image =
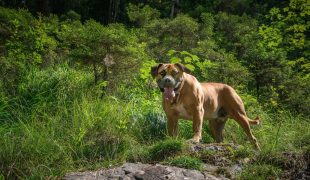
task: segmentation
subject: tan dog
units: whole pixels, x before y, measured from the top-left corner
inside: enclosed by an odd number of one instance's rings
[[[193,131],[194,133],[192,141],[199,142],[201,138],[203,119],[209,119],[209,125],[213,138],[218,142],[223,142],[223,134],[224,126],[228,118],[234,119],[243,129],[251,141],[258,150],[260,148],[256,139],[253,135],[250,128],[250,124],[259,124],[259,119],[252,120],[247,117],[242,100],[237,94],[233,88],[225,84],[217,83],[199,83],[195,77],[186,72],[189,72],[187,68],[181,64],[177,63],[175,64],[160,64],[157,66],[152,67],[151,72],[152,76],[156,79],[158,86],[163,93],[163,107],[168,120],[167,124],[168,130],[168,134],[171,136],[177,136],[178,130],[178,118],[193,120]]]

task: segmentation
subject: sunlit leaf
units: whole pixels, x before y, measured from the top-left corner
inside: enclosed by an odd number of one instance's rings
[[[177,57],[172,57],[170,60],[171,63],[181,63],[181,59]]]

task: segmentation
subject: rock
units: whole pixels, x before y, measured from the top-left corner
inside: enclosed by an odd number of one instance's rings
[[[204,167],[205,171],[210,172],[212,174],[216,173],[219,167],[220,166],[217,166],[209,164],[204,164]]]
[[[191,143],[190,145],[191,149],[193,152],[208,151],[216,151],[227,152],[229,147],[231,149],[233,150],[237,150],[236,149],[240,148],[240,146],[232,144],[213,143],[208,144],[198,143]]]
[[[244,165],[249,162],[249,158],[241,159],[232,159],[233,151],[240,147],[232,144],[216,144],[218,143],[209,144],[193,143],[189,142],[191,151],[191,153],[197,155],[204,163],[204,169],[202,172],[195,170],[186,169],[177,167],[157,164],[156,165],[137,163],[126,163],[122,166],[109,169],[94,171],[84,172],[70,173],[62,178],[68,180],[75,179],[99,179],[106,180],[115,179],[130,180],[134,179],[147,180],[161,180],[165,179],[172,180],[180,180],[193,179],[197,180],[208,179],[212,180],[235,179],[237,173],[241,171]]]
[[[141,180],[161,180],[165,179],[170,180],[188,180],[192,179],[199,180],[207,179],[214,180],[221,180],[227,178],[220,178],[210,174],[207,172],[203,172],[170,166],[166,166],[158,164],[154,165],[137,163],[126,163],[122,166],[111,169],[95,171],[85,172],[70,173],[63,177],[63,179],[68,180],[89,180],[93,179],[112,180],[116,179],[129,180],[134,180],[132,179]]]

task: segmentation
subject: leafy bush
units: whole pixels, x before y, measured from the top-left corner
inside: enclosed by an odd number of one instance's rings
[[[104,83],[103,89],[107,86],[111,89],[115,89],[118,83],[128,81],[136,75],[136,69],[140,69],[141,61],[148,56],[144,52],[144,45],[138,42],[138,38],[135,34],[128,30],[121,24],[111,24],[106,27],[93,20],[89,20],[83,24],[78,21],[62,23],[59,38],[64,41],[63,45],[65,49],[69,50],[69,56],[72,61],[77,64],[82,64],[92,70],[95,84]]]
[[[129,3],[127,8],[127,12],[129,20],[135,23],[136,25],[141,27],[144,26],[152,20],[155,19],[159,18],[160,14],[160,12],[156,9],[151,8],[149,5],[142,6],[144,5],[142,4],[136,5]]]
[[[5,52],[4,56],[0,55],[0,71],[2,79],[3,84],[7,93],[14,94],[19,81],[21,77],[25,74],[28,69],[38,67],[43,64],[43,62],[48,60],[48,56],[52,58],[57,46],[57,41],[51,36],[47,33],[49,30],[47,25],[43,21],[41,17],[37,19],[32,17],[30,13],[24,10],[15,10],[7,9],[0,7],[0,12],[1,26],[3,26],[5,31],[4,36],[0,38],[4,45]]]

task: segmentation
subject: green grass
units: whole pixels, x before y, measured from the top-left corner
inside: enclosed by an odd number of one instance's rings
[[[259,115],[261,119],[262,123],[261,125],[253,126],[251,128],[255,137],[256,137],[263,151],[273,151],[271,152],[289,151],[300,152],[305,150],[310,142],[310,132],[309,119],[295,115],[285,111],[272,114],[261,111],[256,115]],[[233,120],[229,120],[225,128],[225,132],[226,142],[233,142],[237,144],[249,144],[248,139],[245,134],[242,128]]]
[[[203,170],[203,163],[199,158],[186,155],[181,155],[183,156],[179,156],[169,159],[167,162],[167,164],[174,166],[180,167],[188,169]]]
[[[238,149],[230,151],[232,152],[233,159],[234,158],[236,159],[241,158],[250,158],[254,156],[253,148],[252,150],[251,147],[247,146],[242,146],[238,148]]]
[[[155,161],[156,162],[161,161],[171,156],[174,156],[183,152],[186,148],[185,142],[181,140],[177,139],[166,139],[168,140],[160,141],[151,146],[149,150],[148,149],[148,154],[151,161]]]
[[[82,99],[81,102],[75,102],[70,109],[63,108],[64,115],[60,112],[56,115],[40,114],[24,121],[19,121],[11,125],[2,126],[0,130],[1,137],[0,146],[0,160],[1,173],[11,172],[13,176],[21,177],[29,175],[38,176],[47,174],[62,175],[66,170],[77,168],[83,168],[98,163],[102,163],[112,162],[116,159],[122,159],[128,150],[129,142],[128,137],[123,133],[126,129],[121,126],[120,120],[126,120],[127,114],[123,112],[119,113],[117,109],[126,108],[125,104],[119,104],[104,102],[99,102]]]
[[[280,168],[272,165],[266,164],[254,164],[247,166],[245,170],[243,171],[239,177],[239,179],[244,180],[265,180],[278,179],[280,178],[281,170]]]
[[[49,71],[45,74],[41,72],[33,75],[21,88],[20,96],[18,100],[19,104],[12,103],[10,115],[11,119],[4,119],[0,127],[0,174],[4,174],[8,178],[21,178],[30,176],[37,177],[42,177],[50,175],[57,176],[61,176],[69,170],[91,168],[97,166],[107,166],[111,164],[123,161],[126,153],[129,149],[130,139],[128,133],[124,133],[130,120],[131,112],[131,105],[126,103],[120,102],[110,98],[101,99],[87,92],[86,86],[88,78],[80,72],[68,71],[63,69],[59,69],[53,72]],[[54,91],[41,83],[49,84],[48,86],[53,86],[58,84]],[[82,90],[78,88],[84,85]],[[35,78],[38,82],[33,82]]]

